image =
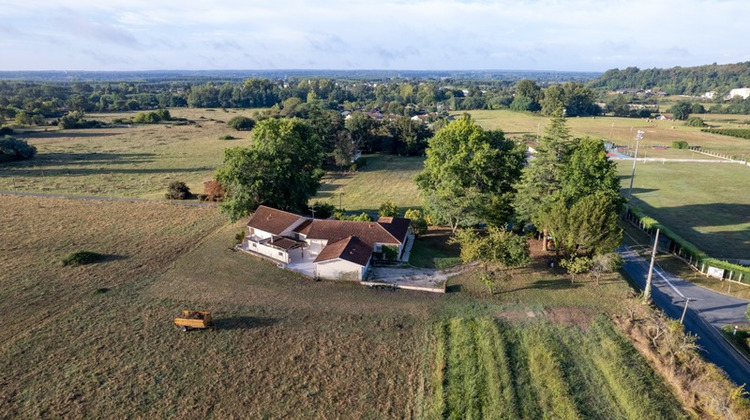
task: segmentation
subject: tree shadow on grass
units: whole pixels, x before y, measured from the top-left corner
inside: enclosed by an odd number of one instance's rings
[[[242,329],[251,329],[269,326],[276,324],[278,320],[274,318],[262,318],[247,316],[236,316],[232,317],[228,317],[213,320],[214,324],[217,329],[227,330]]]
[[[567,278],[560,279],[538,280],[526,286],[508,290],[502,290],[497,292],[497,294],[501,294],[510,293],[523,290],[531,290],[535,289],[544,290],[555,290],[576,289],[581,287],[584,285],[579,282],[573,283]]]

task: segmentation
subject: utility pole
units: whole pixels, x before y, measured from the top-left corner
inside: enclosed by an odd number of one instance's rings
[[[312,205],[310,208],[309,206],[309,210],[310,210],[312,214],[312,218],[314,219],[315,217],[315,209]]]
[[[342,192],[340,192],[338,193],[339,197],[339,211],[342,211],[342,196],[345,194]]]
[[[651,289],[652,275],[654,267],[655,261],[655,257],[657,249],[660,230],[657,227],[657,231],[655,237],[654,244],[651,257],[650,265],[648,273],[647,280],[644,292],[644,303],[648,302],[651,293]]]
[[[685,304],[680,320],[680,324],[684,324],[683,323],[685,317],[689,302],[691,300],[690,298],[686,298],[685,300]]]
[[[629,207],[631,199],[635,173],[638,154],[639,143],[641,139],[645,136],[643,131],[638,130],[636,136],[635,141],[636,139],[635,153],[633,161],[633,165],[631,174],[630,183],[628,194],[628,197],[626,205],[625,214],[626,218],[629,213]]]

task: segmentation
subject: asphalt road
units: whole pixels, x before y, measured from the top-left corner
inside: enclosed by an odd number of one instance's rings
[[[655,268],[652,278],[652,301],[673,319],[681,318],[686,299],[690,299],[684,322],[686,330],[698,336],[697,342],[706,358],[724,370],[737,385],[746,384],[750,386],[750,362],[726,341],[719,330],[723,326],[744,323],[748,321],[744,314],[749,301],[727,296],[693,284]],[[622,246],[619,251],[625,262],[624,269],[637,284],[644,289],[650,263],[626,246]]]

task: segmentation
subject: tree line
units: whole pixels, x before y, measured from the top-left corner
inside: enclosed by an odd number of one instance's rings
[[[636,67],[628,67],[621,70],[616,68],[608,70],[598,78],[588,82],[587,86],[596,89],[616,90],[621,89],[657,89],[672,95],[700,95],[710,91],[716,91],[719,98],[723,98],[732,88],[750,87],[750,61],[741,63],[721,65],[715,64],[692,67],[676,67],[664,69],[659,68],[647,69],[642,70]]]

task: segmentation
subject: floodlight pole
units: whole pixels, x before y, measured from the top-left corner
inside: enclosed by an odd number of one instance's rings
[[[647,303],[650,297],[651,292],[651,288],[652,276],[654,268],[656,251],[658,246],[658,242],[660,230],[657,227],[651,258],[647,279],[646,284],[644,291],[644,303]]]
[[[645,132],[638,130],[635,138],[636,142],[635,152],[634,157],[629,189],[625,212],[626,218],[629,213],[629,207],[631,199],[635,173],[636,171],[637,158],[639,145],[639,141],[643,138]]]

